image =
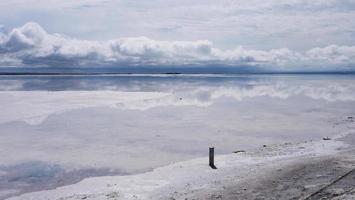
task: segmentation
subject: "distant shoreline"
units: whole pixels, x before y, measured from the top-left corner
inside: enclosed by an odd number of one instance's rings
[[[264,72],[252,73],[254,72],[246,73],[181,73],[177,72],[155,73],[137,73],[121,72],[123,73],[117,72],[0,72],[0,76],[92,76],[119,75],[355,75],[355,72]]]

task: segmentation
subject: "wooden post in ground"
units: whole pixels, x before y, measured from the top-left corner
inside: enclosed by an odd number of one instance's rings
[[[217,168],[214,163],[214,147],[210,147],[209,150],[209,166],[213,169],[217,169]]]

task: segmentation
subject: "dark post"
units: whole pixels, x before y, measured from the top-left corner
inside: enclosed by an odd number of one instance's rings
[[[210,147],[209,150],[209,166],[213,169],[217,169],[217,168],[214,164],[214,147]]]

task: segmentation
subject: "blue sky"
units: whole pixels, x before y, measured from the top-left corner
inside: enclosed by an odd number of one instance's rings
[[[72,66],[164,66],[219,65],[235,67],[242,66],[259,66],[267,68],[290,69],[339,69],[352,70],[355,63],[355,21],[355,0],[317,0],[313,1],[301,0],[268,1],[256,0],[245,1],[239,0],[202,1],[172,0],[131,1],[127,0],[79,0],[75,1],[63,0],[14,0],[10,1],[0,0],[0,66],[55,66],[59,65]]]

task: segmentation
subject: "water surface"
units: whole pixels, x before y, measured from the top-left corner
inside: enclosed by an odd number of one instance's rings
[[[89,176],[139,173],[174,162],[205,156],[209,146],[216,146],[216,154],[225,154],[237,150],[245,150],[271,144],[309,140],[318,140],[325,136],[331,136],[341,131],[333,124],[355,114],[355,76],[349,75],[110,75],[100,76],[0,76],[0,83],[0,167],[0,199],[23,192],[46,189],[75,182]]]

